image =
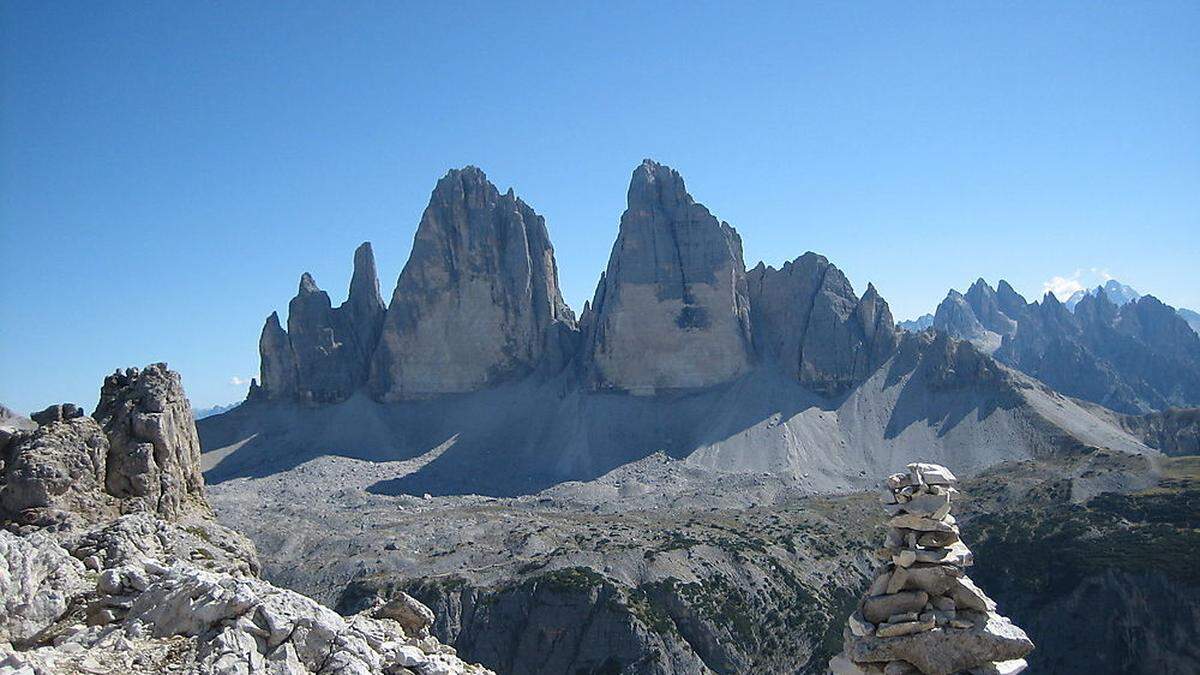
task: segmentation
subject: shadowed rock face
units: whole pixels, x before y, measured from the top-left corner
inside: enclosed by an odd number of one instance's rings
[[[752,361],[749,303],[740,238],[731,226],[718,220],[687,193],[681,175],[669,168],[647,160],[634,171],[618,236],[584,325],[588,378],[593,387],[647,393],[662,389],[695,388],[727,381],[747,371]]]
[[[103,429],[110,445],[105,466],[105,485],[108,493],[123,500],[122,511],[147,511],[166,519],[175,519],[192,508],[205,508],[200,461],[200,446],[190,405],[184,393],[178,373],[169,370],[164,363],[150,365],[140,371],[135,368],[119,371],[107,377],[101,390],[100,401],[93,416]]]
[[[761,356],[776,361],[789,376],[824,396],[837,396],[864,379],[895,352],[898,339],[889,307],[871,284],[860,300],[842,272],[822,256],[809,252],[777,270],[761,263],[748,274],[751,315],[756,349]]]
[[[420,223],[409,260],[399,278],[371,366],[371,389],[382,400],[398,400],[472,391],[534,371],[560,329],[574,330],[575,319],[560,295],[554,254],[543,218],[510,191],[502,195],[475,166],[451,171],[438,182]]]
[[[342,401],[367,382],[370,360],[379,335],[385,310],[379,290],[373,252],[369,243],[364,243],[355,251],[353,276],[347,301],[336,309],[332,307],[328,294],[320,289],[309,273],[302,274],[297,295],[289,302],[288,329],[284,331],[275,312],[268,318],[260,337],[261,387],[252,387],[252,397],[326,403]]]
[[[1170,455],[1200,455],[1200,407],[1187,409],[1169,409],[1165,411],[1138,416],[1119,416],[1119,422],[1124,429],[1128,430],[1148,445]]]

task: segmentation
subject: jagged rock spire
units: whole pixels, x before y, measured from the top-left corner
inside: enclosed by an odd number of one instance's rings
[[[592,386],[639,392],[706,386],[731,379],[746,371],[752,360],[748,297],[740,236],[690,196],[678,171],[647,159],[634,171],[627,194],[627,204],[605,274],[597,289],[585,331],[586,368]]]
[[[574,331],[575,318],[560,296],[554,251],[543,218],[510,190],[502,195],[479,168],[471,166],[451,171],[436,184],[415,236],[412,253],[399,278],[371,362],[370,386],[380,399],[393,400],[472,391],[534,371],[541,362],[548,343],[559,330]]]
[[[272,313],[265,322],[259,341],[261,386],[251,388],[251,397],[281,400],[327,403],[342,401],[366,383],[370,360],[380,331],[385,310],[380,293],[373,252],[369,242],[364,242],[355,251],[353,273],[346,302],[336,308],[332,307],[328,294],[320,289],[312,275],[307,272],[301,275],[296,296],[290,301],[286,331],[282,326],[277,313]]]
[[[116,372],[105,379],[93,417],[103,429],[111,445],[106,461],[106,489],[115,497],[143,502],[142,508],[125,510],[146,510],[172,520],[197,505],[207,510],[200,464],[200,444],[190,404],[184,392],[179,374],[168,369],[166,363],[155,363],[140,370],[132,368]]]
[[[872,284],[860,299],[843,273],[823,256],[809,252],[777,269],[761,263],[748,273],[752,322],[757,350],[761,356],[779,365],[791,377],[825,396],[837,396],[864,379],[895,351],[898,339],[890,309]]]

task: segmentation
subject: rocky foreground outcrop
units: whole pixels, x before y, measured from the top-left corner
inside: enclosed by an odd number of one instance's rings
[[[199,467],[199,443],[178,375],[162,364],[119,372],[106,379],[94,417],[79,416],[75,406],[55,406],[34,417],[41,423],[35,430],[8,427],[0,442],[0,637],[0,673],[194,673],[488,673],[460,661],[451,649],[429,636],[431,611],[405,595],[374,605],[351,617],[341,616],[310,599],[261,581],[255,547],[239,534],[215,523],[205,498]]]
[[[849,618],[844,634],[845,651],[829,661],[832,675],[1015,675],[1027,669],[1025,658],[1034,648],[1024,632],[995,611],[997,606],[963,571],[974,563],[973,554],[961,540],[955,518],[950,514],[956,479],[950,471],[940,465],[916,463],[908,465],[908,472],[891,475],[883,484],[883,508],[891,515],[885,546],[876,552],[881,564],[871,586]]]

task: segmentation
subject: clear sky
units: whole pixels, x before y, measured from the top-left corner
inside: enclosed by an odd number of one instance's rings
[[[338,304],[345,296],[354,246],[372,240],[389,298],[430,190],[447,168],[476,163],[503,189],[510,186],[548,220],[567,301],[577,310],[591,296],[614,239],[630,173],[644,156],[678,168],[694,196],[741,231],[748,267],[761,259],[775,265],[813,249],[845,270],[859,292],[872,280],[901,319],[932,310],[951,286],[963,290],[974,278],[1006,279],[1033,300],[1055,276],[1060,289],[1113,276],[1174,306],[1200,307],[1200,2],[748,3],[548,3],[517,8],[478,3],[0,2],[0,401],[25,412],[64,400],[94,407],[102,376],[114,368],[165,360],[180,371],[197,407],[239,400],[257,367],[257,338],[266,314],[285,308],[306,269]]]

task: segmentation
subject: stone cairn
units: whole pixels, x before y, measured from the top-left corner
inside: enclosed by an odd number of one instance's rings
[[[891,475],[882,483],[882,507],[891,516],[884,546],[875,553],[880,563],[875,578],[844,628],[844,651],[829,662],[832,675],[1013,675],[1026,670],[1025,656],[1035,647],[1022,630],[996,612],[996,604],[965,575],[965,568],[973,564],[973,554],[961,540],[955,518],[950,513],[956,478],[947,468],[936,464],[916,463],[907,465],[907,472]]]

